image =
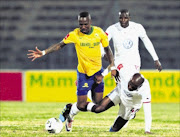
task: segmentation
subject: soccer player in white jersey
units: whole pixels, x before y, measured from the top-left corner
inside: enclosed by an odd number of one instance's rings
[[[139,39],[141,39],[145,46],[145,47],[153,58],[155,65],[155,66],[160,72],[162,69],[162,67],[158,57],[152,44],[152,43],[148,37],[144,28],[141,24],[130,21],[130,14],[128,10],[124,9],[119,12],[119,22],[116,23],[108,27],[106,31],[107,32],[109,41],[112,39],[114,47],[115,66],[119,72],[121,78],[125,79],[125,80],[129,79],[130,75],[127,74],[132,73],[139,73],[141,65],[141,63],[139,51],[139,47],[138,42],[139,44]],[[150,133],[152,119],[151,114],[151,96],[149,93],[149,97],[143,100],[143,105],[145,117],[145,133]],[[150,93],[150,89],[146,89],[149,91]]]
[[[88,110],[92,112],[99,113],[100,113],[106,110],[115,105],[119,104],[120,106],[118,114],[118,116],[115,121],[113,125],[110,129],[110,132],[116,132],[120,130],[128,121],[136,117],[136,112],[138,112],[141,107],[143,102],[143,98],[147,98],[149,96],[150,90],[148,81],[139,73],[136,73],[127,81],[123,79],[120,83],[118,83],[115,89],[108,95],[104,98],[103,99],[100,104],[96,105],[93,103],[92,102],[88,104],[87,109]]]

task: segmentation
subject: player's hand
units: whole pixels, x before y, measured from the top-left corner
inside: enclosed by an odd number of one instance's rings
[[[118,83],[120,82],[120,76],[118,71],[116,69],[116,76],[114,77],[117,84]]]
[[[157,60],[153,63],[155,63],[155,67],[157,68],[159,72],[163,69],[162,68],[161,64],[159,60]]]
[[[115,77],[116,75],[116,69],[112,70],[111,71],[111,78]]]
[[[29,54],[27,54],[28,56],[28,58],[32,58],[32,62],[33,61],[37,58],[39,58],[43,56],[43,54],[41,50],[39,50],[36,46],[35,50],[28,50]]]
[[[95,81],[98,85],[99,84],[102,82],[103,78],[103,76],[101,75],[95,75]]]

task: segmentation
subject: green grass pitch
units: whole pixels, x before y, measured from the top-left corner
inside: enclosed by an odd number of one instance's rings
[[[15,102],[0,102],[0,137],[60,137],[100,137],[98,136],[104,137],[108,136],[109,137],[145,137],[180,137],[180,108],[179,104],[163,103],[160,104],[152,103],[152,115],[153,119],[152,124],[152,129],[151,131],[155,134],[149,135],[144,135],[144,113],[143,108],[138,112],[135,119],[130,121],[127,127],[120,130],[119,132],[113,133],[108,132],[110,127],[114,121],[117,116],[118,110],[118,106],[110,108],[109,110],[100,114],[96,114],[89,112],[81,112],[75,117],[73,125],[73,131],[69,133],[65,131],[65,126],[60,134],[50,134],[45,131],[45,123],[49,118],[54,117],[58,117],[63,108],[66,103],[37,103]]]

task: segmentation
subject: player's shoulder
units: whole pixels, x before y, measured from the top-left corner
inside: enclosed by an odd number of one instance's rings
[[[72,32],[76,33],[80,32],[80,29],[79,28],[75,28]]]
[[[80,29],[79,28],[75,28],[75,29],[69,32],[69,35],[73,36],[71,35],[75,36],[73,35],[78,35],[80,31]]]
[[[130,20],[129,25],[132,27],[139,28],[143,28],[142,24],[131,21]]]
[[[148,85],[149,83],[149,82],[145,77],[144,79],[144,83]]]
[[[113,28],[111,29],[116,28],[120,26],[119,22],[116,23],[111,25],[107,28]]]
[[[132,21],[129,21],[129,24],[133,26],[140,25],[142,24]]]
[[[149,82],[145,77],[144,80],[142,87],[142,90],[147,89],[148,85],[149,87]]]
[[[97,26],[92,26],[93,28],[93,33],[104,34],[105,34],[104,30],[101,28]]]
[[[102,31],[104,30],[100,27],[96,26],[92,26],[93,28],[93,30],[98,31]]]
[[[111,25],[107,28],[107,30],[112,31],[115,29],[119,28],[120,26],[119,22],[116,23]]]

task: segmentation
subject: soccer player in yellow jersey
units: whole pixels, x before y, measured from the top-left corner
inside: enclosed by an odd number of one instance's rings
[[[106,34],[101,28],[94,26],[91,25],[91,17],[89,13],[87,12],[81,12],[78,17],[79,27],[72,31],[60,42],[51,46],[43,51],[39,50],[36,46],[35,50],[27,50],[29,51],[28,58],[32,58],[32,62],[33,61],[37,58],[39,58],[49,53],[59,50],[65,46],[70,43],[74,43],[76,50],[78,59],[77,74],[77,105],[75,106],[78,110],[83,111],[87,111],[87,104],[88,106],[87,97],[87,91],[92,90],[94,95],[93,98],[93,102],[98,103],[100,102],[103,97],[104,86],[104,82],[101,80],[103,79],[95,76],[100,76],[103,71],[102,67],[101,54],[100,43],[103,46],[109,61],[111,68],[111,75],[114,76],[116,75],[116,71],[114,65],[114,60],[112,52],[110,48],[108,38]],[[60,119],[63,121],[67,120],[66,121],[68,127],[69,124],[69,128],[67,128],[67,131],[71,131],[71,127],[72,119],[68,119],[66,113],[69,114],[69,112],[71,108],[71,106],[66,105],[65,111]]]

